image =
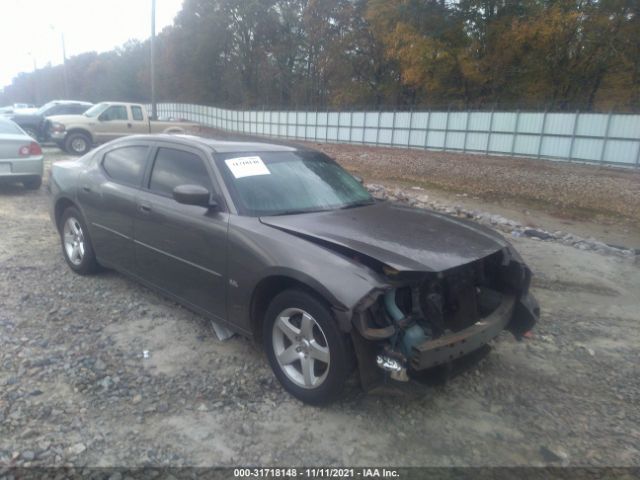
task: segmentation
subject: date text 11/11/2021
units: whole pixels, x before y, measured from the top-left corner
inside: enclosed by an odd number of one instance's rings
[[[234,478],[294,478],[298,477],[303,478],[400,478],[398,471],[394,469],[380,468],[331,468],[327,467],[305,468],[290,468],[282,467],[280,468],[238,468],[234,469]]]

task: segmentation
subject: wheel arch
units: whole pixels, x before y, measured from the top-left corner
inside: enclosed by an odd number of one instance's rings
[[[94,141],[93,135],[90,130],[87,129],[82,127],[73,127],[66,131],[65,141],[69,135],[78,133],[86,135],[89,139],[93,145]]]
[[[337,322],[340,329],[347,332],[350,328],[350,323],[346,326],[335,314],[337,309],[341,309],[336,300],[331,300],[330,294],[320,287],[314,284],[312,279],[307,280],[290,274],[277,273],[266,277],[260,280],[253,289],[250,305],[250,325],[253,336],[260,341],[262,334],[262,324],[264,320],[264,315],[271,301],[275,296],[284,291],[290,289],[299,289],[313,296],[324,304],[332,313]]]
[[[54,208],[54,218],[56,227],[59,233],[61,227],[60,222],[61,222],[64,211],[71,207],[79,208],[77,204],[73,201],[67,197],[60,197],[56,202]]]
[[[185,130],[183,128],[179,127],[169,127],[162,131],[164,132],[161,133],[168,134],[184,134],[185,132]]]

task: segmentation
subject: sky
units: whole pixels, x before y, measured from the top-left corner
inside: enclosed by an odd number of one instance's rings
[[[151,26],[151,0],[0,0],[1,13],[0,18],[0,88],[9,84],[18,73],[32,71],[34,67],[34,59],[38,68],[43,67],[50,63],[54,65],[61,64],[63,60],[61,34],[64,34],[67,58],[80,53],[91,51],[104,52],[123,44],[129,39],[137,39],[142,40],[150,36]],[[183,0],[156,0],[156,32],[173,23],[173,19],[180,10]]]

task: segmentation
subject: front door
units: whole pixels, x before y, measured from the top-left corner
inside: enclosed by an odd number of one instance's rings
[[[112,105],[99,115],[98,119],[93,128],[94,139],[98,143],[104,143],[119,137],[132,134],[132,125],[128,111],[127,106],[123,105]]]
[[[225,211],[198,206],[179,204],[172,197],[173,189],[179,185],[202,185],[215,195],[217,189],[212,179],[211,168],[204,153],[186,147],[174,148],[160,146],[156,151],[152,168],[145,182],[145,186],[138,196],[135,224],[135,250],[137,271],[142,278],[197,309],[221,319],[226,319],[227,237],[229,215]]]

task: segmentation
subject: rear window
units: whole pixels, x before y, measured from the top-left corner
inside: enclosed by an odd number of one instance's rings
[[[24,134],[24,133],[15,123],[6,121],[0,121],[0,134]]]
[[[80,114],[85,112],[88,108],[88,106],[84,105],[72,105],[71,108],[71,112],[69,113],[76,114]]]
[[[112,150],[105,154],[102,165],[107,174],[116,182],[137,186],[141,183],[144,174],[148,150],[148,146],[132,146],[128,147],[124,147]]]

